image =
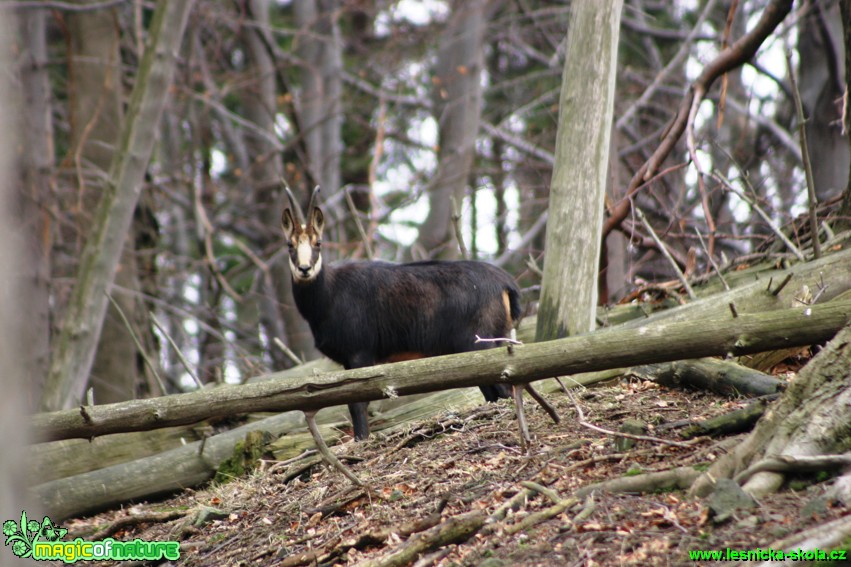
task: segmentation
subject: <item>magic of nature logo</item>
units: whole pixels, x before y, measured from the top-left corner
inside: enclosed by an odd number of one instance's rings
[[[5,520],[2,525],[3,534],[6,538],[5,545],[10,546],[13,554],[18,557],[39,560],[61,560],[66,563],[73,563],[79,560],[148,561],[155,561],[164,559],[175,560],[180,558],[179,541],[148,541],[137,538],[131,541],[121,541],[110,538],[94,541],[89,541],[78,538],[68,541],[61,541],[67,534],[68,530],[57,525],[46,515],[42,521],[28,520],[26,512],[22,510],[20,524],[15,520]]]

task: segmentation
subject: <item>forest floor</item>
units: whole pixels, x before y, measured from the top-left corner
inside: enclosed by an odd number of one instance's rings
[[[617,448],[613,437],[580,424],[572,399],[560,392],[549,397],[563,418],[558,426],[530,399],[525,405],[535,441],[527,455],[520,449],[512,401],[508,401],[411,425],[402,431],[362,443],[351,442],[332,448],[370,488],[355,487],[339,473],[307,457],[286,463],[269,463],[248,476],[223,484],[184,492],[166,500],[129,506],[122,510],[63,522],[70,539],[180,540],[181,558],[173,564],[189,566],[258,565],[347,565],[387,560],[395,553],[427,540],[418,565],[482,565],[490,567],[516,565],[705,565],[713,562],[690,560],[689,551],[762,550],[784,536],[850,513],[848,509],[823,502],[824,485],[803,483],[761,500],[756,508],[739,512],[723,523],[713,521],[704,501],[691,500],[683,491],[670,490],[644,494],[611,494],[595,492],[571,505],[576,489],[601,481],[680,467],[706,467],[737,439],[699,439],[687,447],[640,440],[630,449]],[[744,405],[704,392],[669,390],[647,382],[621,381],[574,394],[587,423],[617,431],[627,418],[646,423],[648,436],[679,441],[677,423],[708,418]],[[202,510],[215,511],[199,526],[192,525]],[[429,536],[442,529],[444,540],[438,545]],[[412,564],[402,557],[397,564]]]

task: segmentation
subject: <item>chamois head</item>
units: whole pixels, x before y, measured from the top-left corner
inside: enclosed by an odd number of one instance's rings
[[[289,262],[293,278],[296,283],[305,283],[314,280],[322,268],[321,248],[321,240],[324,227],[324,214],[314,203],[319,190],[318,186],[312,191],[306,218],[288,186],[283,184],[289,199],[290,206],[285,208],[282,215],[282,225],[289,251]]]

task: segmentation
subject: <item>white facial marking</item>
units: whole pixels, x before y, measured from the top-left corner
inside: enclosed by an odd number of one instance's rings
[[[302,236],[298,241],[295,251],[295,263],[291,255],[289,260],[291,271],[295,280],[302,282],[308,282],[314,279],[321,269],[321,255],[318,256],[315,264],[312,264],[313,248],[308,237]],[[308,268],[306,272],[298,268],[303,267]]]

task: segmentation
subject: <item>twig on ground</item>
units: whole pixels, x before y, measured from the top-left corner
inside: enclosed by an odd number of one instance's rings
[[[571,392],[568,392],[568,396],[573,404],[578,416],[578,423],[587,428],[612,437],[620,437],[668,445],[683,448],[689,448],[695,443],[689,442],[684,443],[651,436],[637,435],[622,432],[618,432],[599,427],[586,421],[584,414],[579,404]]]
[[[316,411],[303,411],[305,416],[309,430],[321,455],[328,464],[340,472],[345,476],[354,484],[361,487],[365,486],[363,482],[348,469],[330,450],[324,441],[315,420]]]

